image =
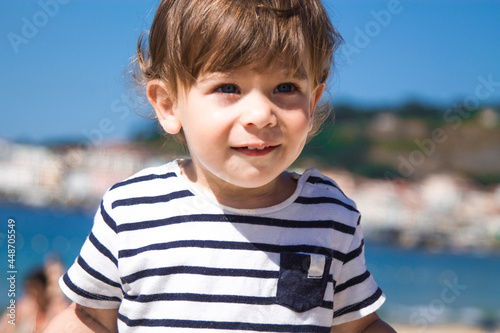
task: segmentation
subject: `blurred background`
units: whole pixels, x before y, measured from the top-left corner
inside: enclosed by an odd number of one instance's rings
[[[335,70],[325,98],[334,109],[334,115],[324,124],[322,132],[310,142],[293,168],[300,170],[314,165],[339,183],[346,194],[355,200],[363,216],[368,267],[389,298],[379,313],[403,332],[499,332],[500,324],[500,166],[500,2],[492,0],[445,1],[407,0],[365,1],[327,0],[323,1],[345,42],[336,59]],[[156,123],[127,80],[128,66],[134,56],[138,36],[149,27],[158,1],[19,0],[0,3],[0,269],[0,313],[7,310],[12,298],[27,308],[16,318],[43,326],[44,321],[31,313],[36,304],[44,304],[46,319],[65,302],[54,289],[54,277],[73,262],[91,227],[93,214],[106,188],[142,168],[163,163],[187,153],[180,146],[159,136]],[[9,251],[11,229],[15,229],[15,257]],[[11,276],[15,274],[15,296],[11,294]],[[0,332],[8,332],[12,325],[2,323]]]

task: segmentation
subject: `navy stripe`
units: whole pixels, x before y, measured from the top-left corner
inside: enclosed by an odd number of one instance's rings
[[[194,214],[192,215],[183,215],[162,219],[136,222],[117,225],[117,233],[128,231],[152,228],[187,222],[225,222],[245,224],[271,226],[283,228],[300,228],[311,229],[316,228],[331,229],[348,234],[354,235],[356,228],[333,220],[316,220],[308,221],[286,220],[255,216],[218,214]]]
[[[377,301],[382,295],[382,291],[379,287],[374,294],[368,298],[362,301],[345,307],[338,310],[334,312],[334,317],[338,317],[347,313],[358,311],[371,305]]]
[[[359,213],[359,211],[354,207],[338,199],[330,197],[298,197],[295,201],[296,203],[301,204],[309,205],[316,204],[334,204],[339,205],[346,208],[346,209]]]
[[[118,283],[112,280],[95,270],[91,267],[88,264],[81,256],[78,256],[77,261],[80,266],[90,275],[99,280],[113,287],[120,288],[121,290],[121,285]]]
[[[330,186],[336,189],[342,193],[345,196],[344,192],[333,182],[327,179],[326,179],[319,177],[313,176],[309,176],[306,182],[308,182],[312,184],[322,184]]]
[[[275,304],[276,297],[257,297],[247,296],[225,295],[191,294],[193,293],[164,293],[160,294],[154,294],[148,295],[142,294],[135,296],[125,295],[126,300],[143,303],[159,301],[191,301],[196,302],[219,303],[235,303],[244,304],[267,305]]]
[[[106,211],[104,207],[103,202],[101,202],[100,208],[101,216],[104,222],[116,233],[117,233],[117,228],[116,223]]]
[[[193,274],[213,276],[247,277],[254,278],[266,278],[277,279],[279,275],[278,271],[255,270],[247,269],[216,268],[192,266],[173,266],[171,267],[166,267],[142,270],[124,277],[122,279],[122,283],[131,283],[140,279],[152,276],[161,276],[175,274]]]
[[[162,301],[186,301],[212,303],[230,303],[260,305],[269,305],[276,304],[276,297],[264,297],[248,296],[226,295],[195,294],[192,293],[163,293],[159,294],[149,294],[151,295],[142,294],[135,296],[125,294],[125,299],[136,302],[143,303]],[[323,301],[322,308],[333,309],[333,302],[329,301]]]
[[[139,182],[148,181],[156,179],[166,179],[172,177],[176,177],[176,175],[173,171],[168,173],[164,174],[157,175],[159,174],[153,174],[132,178],[118,183],[111,187],[110,190],[116,189],[116,188],[130,184]]]
[[[188,190],[183,190],[181,191],[173,192],[165,195],[146,197],[139,197],[117,200],[112,203],[112,207],[113,209],[120,206],[128,206],[142,204],[152,204],[164,202],[168,202],[172,200],[191,196],[195,195]]]
[[[360,244],[359,247],[352,251],[346,254],[345,258],[344,263],[345,264],[350,261],[356,258],[361,255],[364,245],[364,239],[362,239]]]
[[[118,261],[108,249],[98,241],[94,234],[91,232],[88,237],[90,241],[98,251],[108,258],[117,266],[118,266]]]
[[[280,245],[260,243],[233,242],[229,241],[194,240],[184,240],[182,241],[174,241],[170,242],[153,244],[135,249],[130,249],[120,250],[118,254],[119,258],[131,257],[144,252],[151,251],[190,247],[216,249],[242,250],[259,251],[274,253],[291,252],[299,252],[321,254],[327,256],[334,257],[339,260],[343,261],[345,257],[345,254],[327,248],[309,245]]]
[[[91,293],[78,287],[72,282],[67,273],[63,276],[63,280],[67,287],[75,293],[79,295],[88,299],[109,301],[120,302],[122,300],[118,297],[107,296],[93,293]]]
[[[309,221],[295,220],[287,220],[254,216],[242,215],[223,215],[229,222],[234,223],[242,223],[256,225],[274,226],[278,227],[289,228],[320,228],[331,229],[342,232],[348,234],[354,235],[355,231],[355,228],[339,222],[331,220],[313,220]]]
[[[344,283],[339,285],[335,287],[335,293],[338,293],[348,288],[361,283],[368,279],[371,275],[369,271],[365,271],[364,273],[355,277],[350,279]]]
[[[184,320],[172,319],[130,319],[119,313],[118,315],[118,319],[130,327],[165,327],[205,329],[222,330],[243,330],[265,332],[291,332],[326,333],[330,333],[332,327],[328,327],[309,325],[289,325],[248,323],[240,322],[227,322]]]

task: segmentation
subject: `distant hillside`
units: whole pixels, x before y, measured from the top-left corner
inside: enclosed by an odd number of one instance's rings
[[[412,103],[395,110],[361,111],[342,106],[335,109],[335,122],[330,121],[323,126],[323,131],[307,145],[302,155],[302,159],[313,159],[325,165],[341,167],[365,176],[380,178],[402,177],[416,180],[434,172],[452,171],[468,176],[483,184],[500,183],[500,114],[498,109],[487,108],[479,110],[441,110],[422,106]]]

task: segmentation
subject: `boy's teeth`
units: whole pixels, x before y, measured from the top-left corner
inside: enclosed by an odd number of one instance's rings
[[[262,150],[266,148],[265,146],[258,148],[259,147],[248,146],[247,148],[250,150]]]

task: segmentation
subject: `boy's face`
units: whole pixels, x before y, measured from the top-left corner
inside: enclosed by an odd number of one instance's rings
[[[324,86],[312,88],[309,74],[305,70],[291,78],[284,67],[275,66],[262,73],[248,66],[229,72],[207,73],[201,76],[189,90],[180,94],[173,104],[169,104],[168,117],[163,117],[154,103],[160,122],[166,131],[173,135],[182,127],[192,159],[191,172],[195,177],[197,183],[211,189],[218,188],[226,188],[246,190],[280,185],[278,176],[294,162],[301,152],[306,142],[312,123],[313,111],[321,96]]]

